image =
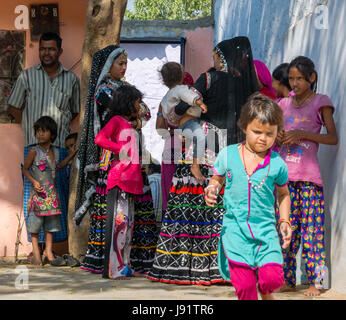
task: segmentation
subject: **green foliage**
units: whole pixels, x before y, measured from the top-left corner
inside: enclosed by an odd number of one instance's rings
[[[211,15],[212,0],[134,0],[134,13],[126,9],[125,19],[130,20],[158,20],[162,19],[177,20],[191,20],[204,17]]]

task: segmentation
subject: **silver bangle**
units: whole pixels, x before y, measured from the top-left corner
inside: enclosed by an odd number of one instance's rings
[[[216,194],[220,193],[219,192],[219,187],[218,187],[215,185],[209,185],[205,188],[207,189],[212,187],[216,187]]]

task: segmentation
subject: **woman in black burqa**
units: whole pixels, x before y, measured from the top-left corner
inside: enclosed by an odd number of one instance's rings
[[[224,211],[222,203],[224,189],[220,192],[217,204],[212,208],[206,206],[204,199],[204,189],[213,173],[211,169],[219,151],[227,145],[242,141],[244,137],[242,131],[237,127],[240,111],[249,96],[259,90],[256,77],[250,43],[247,37],[238,37],[220,42],[213,51],[214,67],[201,75],[193,85],[201,94],[205,103],[208,107],[208,112],[201,115],[201,124],[205,132],[207,141],[204,158],[201,170],[206,179],[201,185],[190,173],[192,146],[186,146],[178,162],[173,179],[166,212],[163,218],[153,266],[148,276],[149,280],[179,284],[202,284],[207,285],[224,282],[218,270],[217,257],[219,235],[221,230]],[[176,106],[174,112],[176,117],[183,115],[189,106],[182,102]]]

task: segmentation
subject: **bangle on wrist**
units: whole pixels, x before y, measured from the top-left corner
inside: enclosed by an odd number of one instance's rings
[[[163,117],[163,113],[161,112],[157,112],[157,117]]]
[[[214,187],[216,188],[216,194],[220,193],[219,192],[219,187],[216,187],[218,186],[211,184],[213,185],[208,185],[206,188],[206,189]]]
[[[291,229],[291,224],[289,220],[283,219],[279,219],[278,224],[281,225],[281,223],[285,222],[286,223],[290,226]]]

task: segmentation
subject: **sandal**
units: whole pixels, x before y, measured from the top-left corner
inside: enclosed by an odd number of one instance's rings
[[[49,260],[46,256],[45,259],[45,263],[47,263],[51,265],[52,266],[66,266],[66,262],[62,257],[54,255],[55,259],[53,260]]]
[[[77,267],[80,266],[80,262],[75,258],[72,256],[68,254],[64,254],[62,257],[65,261],[67,266],[73,267]]]

